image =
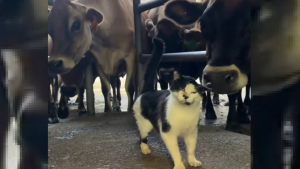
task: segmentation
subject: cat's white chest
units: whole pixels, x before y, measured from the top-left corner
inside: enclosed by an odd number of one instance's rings
[[[166,117],[168,122],[171,126],[172,133],[173,132],[175,132],[179,134],[179,135],[183,134],[187,131],[195,128],[198,124],[200,116],[201,107],[200,103],[197,105],[188,106],[179,104],[171,103],[167,105],[167,112]]]

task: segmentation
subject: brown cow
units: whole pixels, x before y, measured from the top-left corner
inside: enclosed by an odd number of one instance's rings
[[[90,51],[94,58],[94,63],[100,77],[101,83],[106,89],[110,89],[110,83],[109,76],[117,76],[117,68],[120,62],[124,60],[126,64],[127,76],[125,86],[128,97],[128,111],[130,111],[132,106],[133,101],[134,87],[138,86],[134,82],[134,75],[136,63],[136,56],[134,40],[133,4],[131,0],[115,1],[80,0],[75,2],[67,0],[56,0],[50,13],[48,18],[49,26],[49,33],[53,40],[53,44],[52,53],[49,60],[49,69],[53,72],[61,74],[67,72],[73,68],[87,51]],[[105,111],[112,111],[112,106],[109,104],[110,100],[110,90],[107,90],[105,94],[104,94],[106,105]],[[146,31],[143,30],[144,34],[144,38],[146,38]],[[144,20],[147,18],[143,15]]]
[[[209,65],[206,70],[207,76],[203,77],[212,89],[224,93],[232,93],[238,90],[248,82],[246,76],[250,71],[250,57],[251,59],[251,77],[252,97],[251,104],[252,126],[252,167],[256,169],[275,168],[290,168],[295,169],[300,168],[300,136],[299,132],[300,116],[300,108],[299,104],[300,96],[300,50],[299,46],[300,38],[299,24],[300,9],[298,0],[287,0],[283,1],[277,0],[272,1],[262,0],[220,0],[208,1],[204,3],[190,3],[180,0],[176,1],[171,1],[165,11],[167,16],[175,20],[181,24],[189,24],[200,19],[201,25],[201,29],[209,43],[208,48]],[[294,127],[288,131],[293,133],[293,143],[290,148],[294,148],[290,158],[282,158],[287,157],[287,153],[283,153],[284,144],[283,143],[282,128],[285,115],[290,113],[291,117],[290,121]],[[282,165],[288,160],[291,165]],[[228,117],[235,120],[238,117]]]
[[[18,119],[18,125],[20,133],[18,140],[21,145],[21,161],[20,166],[22,169],[31,168],[40,168],[40,162],[47,160],[48,146],[47,118],[48,106],[48,91],[47,87],[48,83],[47,69],[46,44],[44,48],[36,49],[3,50],[1,60],[4,64],[6,74],[4,83],[7,91],[7,100],[10,106],[9,109]],[[4,105],[4,110],[6,109]]]
[[[52,124],[54,123],[58,123],[59,121],[57,117],[57,110],[56,105],[58,89],[58,78],[56,74],[51,74],[48,70],[49,86],[49,94],[48,111],[48,123]],[[52,47],[52,40],[50,36],[48,34],[48,55],[49,57]],[[52,89],[51,91],[50,87],[51,85]]]
[[[47,126],[48,100],[49,92],[48,94],[47,57],[47,12],[45,9],[47,5],[46,1],[32,0],[30,1],[1,1],[0,6],[1,11],[0,16],[0,22],[1,26],[0,33],[0,98],[1,113],[0,122],[0,168],[5,168],[5,163],[3,160],[3,156],[6,134],[9,122],[8,113],[12,113],[16,118],[18,122],[18,135],[17,140],[21,147],[21,157],[18,169],[42,169],[42,163],[47,163],[48,155],[48,133]]]
[[[150,10],[145,12],[149,18],[153,23],[153,25],[157,25],[158,22],[164,18],[166,18],[165,14],[164,13],[165,5],[167,4],[165,4],[161,6],[156,8],[150,9]],[[160,63],[160,66],[162,70],[166,72],[171,71],[173,70],[177,62],[171,63]],[[195,28],[200,29],[199,23],[193,23],[189,25],[182,25],[182,27],[186,29],[190,29]],[[165,80],[159,79],[159,82],[163,90],[168,88],[168,84],[164,81]],[[217,105],[219,104],[219,95],[215,93],[213,96],[213,103]],[[154,36],[150,34],[153,33],[153,29],[152,31],[150,30],[152,26],[151,24],[147,24],[150,26],[148,29],[150,36]],[[190,2],[200,2],[203,0],[187,0]],[[210,118],[209,116],[209,119],[214,119],[215,117]],[[174,52],[178,52],[176,51],[171,51]],[[203,49],[202,47],[201,51]],[[165,52],[168,53],[168,51]],[[208,102],[210,100],[209,98]],[[202,75],[202,72],[201,73]],[[209,94],[210,96],[210,93]]]
[[[250,121],[244,111],[237,113],[234,107],[237,96],[241,95],[241,89],[248,84],[248,76],[250,72],[250,65],[248,56],[250,45],[248,30],[250,23],[250,3],[246,0],[235,0],[231,2],[226,0],[215,0],[217,1],[204,0],[199,3],[190,2],[183,0],[174,0],[167,3],[165,10],[166,16],[178,23],[185,25],[200,21],[201,28],[201,32],[207,44],[206,53],[208,62],[207,65],[203,71],[202,81],[204,86],[211,88],[213,92],[222,94],[228,94],[230,106],[227,122],[226,129],[234,131],[240,132],[239,123],[249,123]],[[218,16],[224,20],[222,23],[215,20],[214,15]]]
[[[202,35],[199,29],[195,28],[189,29],[181,28],[183,27],[177,25],[167,18],[164,18],[157,22],[156,27],[153,23],[149,18],[146,22],[146,27],[152,37],[158,37],[164,40],[165,44],[166,51],[171,52],[176,52],[176,50],[180,52],[197,51],[201,51],[205,50],[206,46],[205,40]],[[168,62],[167,64],[173,66],[177,64],[176,70],[182,74],[190,76],[194,78],[202,77],[202,71],[207,63],[188,62],[180,63],[176,63]],[[203,106],[206,110],[206,114],[205,118],[211,120],[217,119],[216,113],[215,113],[209,91],[207,95],[203,101]],[[247,117],[243,102],[240,94],[238,101],[238,105],[237,110],[243,115]],[[229,109],[235,112],[236,114],[235,105],[231,104]],[[162,72],[160,70],[159,72],[161,80],[162,79],[167,76],[161,76]],[[177,43],[181,41],[183,43]],[[171,71],[169,74],[173,74]],[[168,78],[172,79],[172,76]]]

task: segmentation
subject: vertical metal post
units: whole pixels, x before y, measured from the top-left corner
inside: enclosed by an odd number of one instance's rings
[[[133,0],[133,11],[134,17],[135,35],[135,40],[136,50],[137,58],[136,56],[137,62],[137,66],[136,73],[138,80],[138,94],[135,95],[138,96],[142,87],[143,83],[143,68],[141,62],[140,64],[140,60],[142,53],[142,30],[141,15],[138,11],[138,5],[140,4],[140,0]]]
[[[93,86],[93,77],[92,66],[90,63],[86,70],[85,80],[86,88],[86,93],[87,107],[88,115],[95,115],[94,97]]]

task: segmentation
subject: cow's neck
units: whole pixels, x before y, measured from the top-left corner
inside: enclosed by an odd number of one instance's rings
[[[253,35],[250,54],[251,58],[251,72],[252,76],[251,80],[252,88],[252,94],[257,95],[270,93],[268,92],[276,91],[288,85],[296,82],[300,75],[300,6],[299,1],[293,0],[277,1],[275,2],[262,4],[258,21],[253,26]]]

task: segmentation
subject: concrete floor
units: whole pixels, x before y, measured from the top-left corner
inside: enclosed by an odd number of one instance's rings
[[[49,126],[49,168],[52,169],[140,169],[172,169],[172,162],[164,144],[156,132],[152,132],[149,137],[149,145],[152,152],[149,156],[141,154],[139,146],[139,137],[135,122],[131,113],[105,113],[94,116],[75,118],[66,122],[62,122],[58,124]],[[226,131],[216,127],[205,126],[201,125],[199,129],[196,156],[203,164],[203,169],[250,169],[250,137],[245,135],[238,134]],[[181,140],[179,143],[186,165],[187,165],[183,142]]]
[[[156,132],[152,132],[149,138],[149,145],[152,153],[146,156],[141,154],[139,146],[139,137],[132,113],[102,113],[104,108],[104,103],[98,78],[94,84],[95,102],[96,116],[90,116],[78,117],[76,111],[77,104],[70,104],[71,113],[69,118],[65,120],[60,120],[60,123],[48,126],[49,138],[49,168],[58,169],[153,169],[172,169],[172,161],[162,141]],[[204,120],[204,111],[201,118],[197,145],[196,156],[203,164],[203,169],[250,169],[250,137],[245,135],[229,132],[224,130],[227,117],[228,107],[224,105],[228,100],[226,95],[220,95],[220,105],[214,107],[219,120],[209,122]],[[121,108],[124,112],[127,108],[127,97],[124,88],[125,78],[121,79],[122,87],[121,85],[122,103]],[[180,140],[179,144],[187,167],[187,163],[185,159],[184,145]],[[73,97],[70,102],[75,102],[76,97]]]

